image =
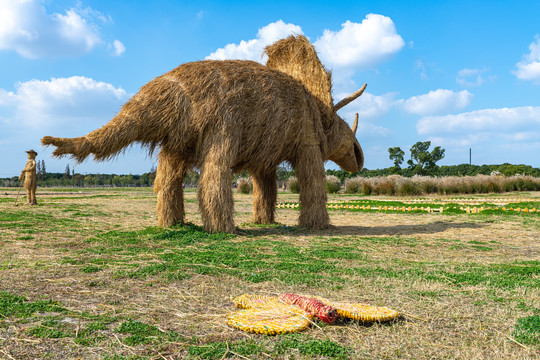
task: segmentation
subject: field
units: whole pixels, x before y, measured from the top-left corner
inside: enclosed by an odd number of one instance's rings
[[[540,214],[489,210],[477,214],[457,211],[438,212],[329,209],[333,227],[327,230],[311,231],[295,226],[299,210],[284,207],[277,210],[278,225],[262,226],[251,224],[251,195],[234,195],[238,235],[208,234],[201,230],[195,191],[186,192],[187,225],[167,229],[155,228],[155,194],[148,188],[85,189],[38,189],[38,206],[13,206],[17,190],[0,188],[0,359],[295,359],[540,359]],[[229,327],[224,320],[234,308],[229,297],[245,293],[271,295],[287,292],[316,295],[332,299],[389,307],[404,314],[397,322],[369,324],[343,321],[333,325],[317,323],[305,332],[293,335],[273,336],[249,334]],[[517,193],[475,196],[477,202],[486,206],[517,198],[528,199],[520,206],[540,209],[540,192]],[[373,207],[384,205],[379,197],[331,194],[328,200],[353,202],[358,199]],[[279,193],[279,202],[294,203],[298,195]],[[422,199],[435,208],[444,197],[436,196]],[[392,198],[408,206],[412,199]],[[450,200],[460,207],[459,195]]]

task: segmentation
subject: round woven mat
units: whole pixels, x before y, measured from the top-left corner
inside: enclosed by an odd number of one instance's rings
[[[306,329],[310,324],[310,319],[307,314],[297,307],[284,304],[280,304],[276,306],[265,308],[254,308],[241,310],[230,314],[227,319],[227,323],[232,326],[241,330],[254,333],[274,335],[302,331]]]
[[[337,302],[314,296],[319,300],[335,308],[338,312],[338,316],[364,322],[373,322],[378,321],[382,322],[394,319],[400,316],[400,313],[394,310],[384,307],[379,307],[366,304],[341,302]]]
[[[235,297],[231,297],[231,299],[237,308],[249,309],[252,308],[265,308],[278,306],[278,303],[281,304],[277,297],[268,296],[264,295],[256,295],[245,294]]]

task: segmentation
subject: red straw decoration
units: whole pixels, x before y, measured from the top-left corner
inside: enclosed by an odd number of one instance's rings
[[[295,305],[298,306],[309,314],[315,316],[319,318],[323,321],[327,323],[333,323],[338,316],[336,309],[314,298],[306,297],[294,294],[287,293],[279,296],[279,300],[291,305]]]

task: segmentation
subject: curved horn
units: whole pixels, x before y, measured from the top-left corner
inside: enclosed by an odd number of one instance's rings
[[[353,135],[356,136],[356,132],[358,127],[358,120],[359,118],[358,113],[356,113],[354,122],[352,128]]]
[[[357,98],[362,94],[367,86],[367,84],[364,84],[361,88],[352,94],[338,102],[334,107],[334,111],[337,111]]]

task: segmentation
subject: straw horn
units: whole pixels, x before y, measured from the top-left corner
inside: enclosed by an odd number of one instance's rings
[[[356,134],[357,129],[358,127],[358,120],[359,118],[358,113],[356,113],[354,122],[352,127],[352,131],[355,136]]]
[[[334,107],[334,111],[336,111],[353,101],[361,95],[364,91],[368,84],[364,84],[361,88],[352,94],[338,102]]]

